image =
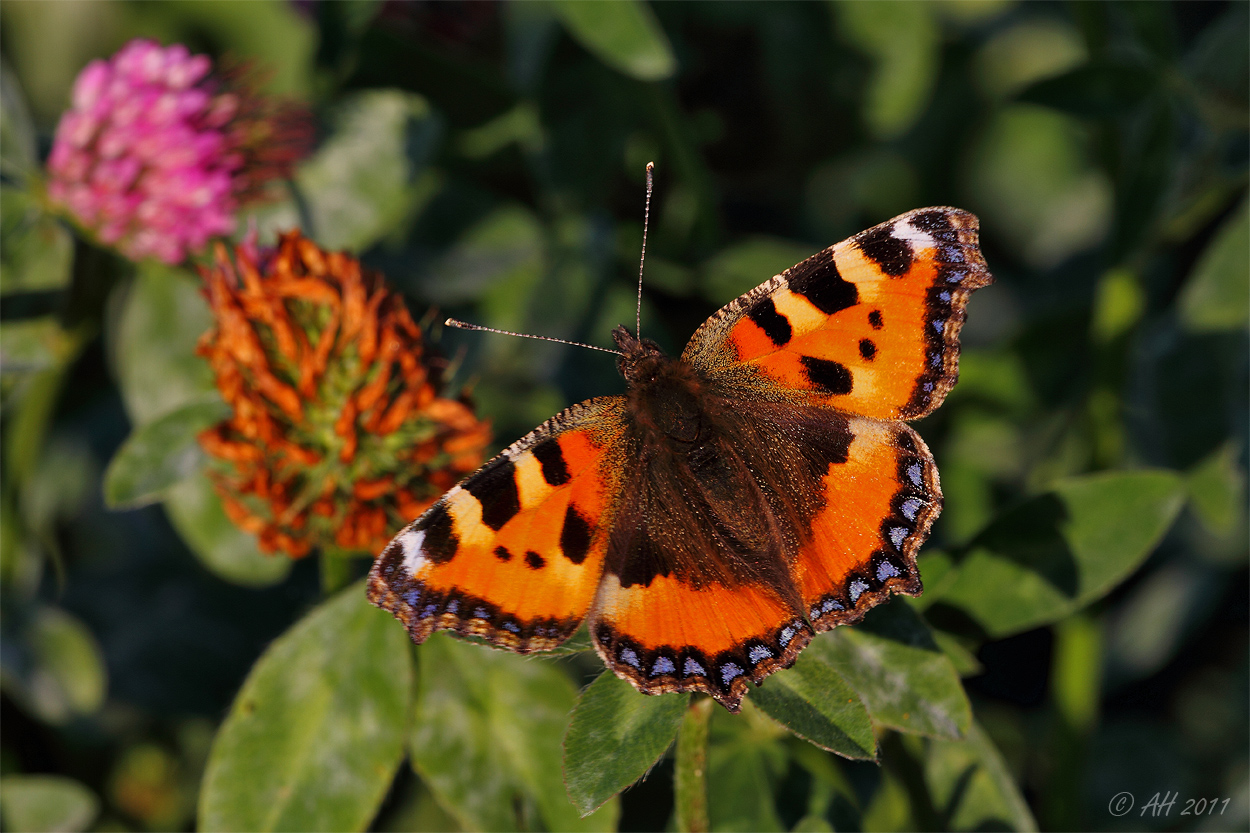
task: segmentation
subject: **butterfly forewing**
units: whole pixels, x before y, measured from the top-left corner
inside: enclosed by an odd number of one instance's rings
[[[978,224],[974,215],[952,208],[931,208],[910,212],[818,253],[724,307],[694,334],[682,357],[709,375],[741,374],[744,367],[758,371],[764,389],[806,401],[816,400],[851,413],[880,418],[915,419],[938,407],[957,377],[958,339],[969,292],[991,282],[978,246]]]
[[[397,536],[375,563],[368,582],[370,600],[398,616],[419,644],[434,630],[445,629],[481,636],[497,645],[522,652],[551,649],[575,631],[592,603],[599,582],[607,540],[605,521],[616,493],[603,479],[602,458],[617,446],[623,429],[621,397],[603,397],[567,409],[504,451],[451,491]]]

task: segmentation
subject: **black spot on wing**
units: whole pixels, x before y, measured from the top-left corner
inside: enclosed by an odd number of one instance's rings
[[[530,550],[526,552],[525,557],[526,564],[529,568],[537,570],[545,566],[545,559],[535,551]]]
[[[493,530],[498,531],[514,516],[520,511],[519,495],[515,475],[515,463],[506,459],[502,459],[498,464],[484,468],[466,482],[463,487],[480,502],[482,509],[482,520]]]
[[[852,390],[852,379],[850,371],[839,362],[807,356],[802,356],[801,361],[809,381],[824,392],[842,395],[849,394]]]
[[[459,541],[454,529],[453,519],[442,503],[437,503],[426,512],[416,523],[415,528],[425,533],[422,545],[422,554],[434,563],[445,563],[453,558],[458,548]]]
[[[562,451],[557,440],[550,437],[535,445],[531,450],[540,463],[543,477],[547,484],[554,487],[567,483],[570,479],[570,474],[567,468]]]
[[[873,329],[878,330],[884,326],[882,314],[880,310],[872,310],[868,316],[868,320]]]
[[[591,527],[584,518],[571,504],[567,509],[563,523],[560,542],[561,549],[564,555],[574,564],[580,564],[585,560],[590,548],[592,533]]]
[[[939,210],[934,210],[911,215],[909,222],[914,228],[934,235],[936,239],[946,242],[956,242],[953,232],[954,230],[947,213]]]
[[[823,313],[831,315],[858,303],[858,292],[855,285],[842,278],[837,269],[831,251],[825,251],[814,256],[792,268],[787,275],[789,290],[806,298]]]
[[[512,556],[510,552],[504,546],[496,546],[494,550],[494,554],[501,562],[509,562]]]
[[[875,344],[871,339],[860,339],[859,346],[859,350],[861,357],[867,361],[872,361],[875,357],[877,349]]]
[[[908,272],[913,262],[912,250],[908,242],[894,236],[892,226],[887,225],[870,230],[860,237],[857,244],[863,254],[877,265],[884,273],[893,277],[898,277]]]
[[[789,342],[792,336],[792,328],[787,318],[778,312],[771,298],[766,298],[754,306],[746,316],[759,326],[770,340],[778,347],[783,346]]]

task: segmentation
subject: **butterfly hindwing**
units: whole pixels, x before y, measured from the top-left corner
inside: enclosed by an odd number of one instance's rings
[[[823,506],[810,520],[809,535],[794,564],[794,581],[802,595],[805,613],[817,632],[859,620],[867,611],[893,593],[919,595],[922,587],[915,557],[943,503],[937,472],[932,456],[918,434],[903,423],[850,416],[847,429],[852,437],[844,463],[831,468],[821,483]]]
[[[604,577],[588,623],[598,651],[613,669],[643,691],[701,690],[736,712],[747,685],[791,664],[814,633],[804,618],[804,601],[791,569],[810,536],[811,521],[825,507],[824,480],[848,462],[848,450],[854,441],[847,416],[828,408],[742,401],[735,390],[711,384],[703,390],[698,429],[663,431],[650,426],[675,424],[682,397],[674,394],[651,404],[630,399],[627,409],[642,409],[625,442],[627,482],[614,518]]]
[[[607,538],[604,524],[619,485],[604,475],[611,469],[602,464],[622,432],[622,397],[602,397],[568,408],[508,448],[448,493],[398,535],[375,562],[367,584],[370,600],[402,619],[417,644],[435,630],[444,629],[480,636],[495,644],[521,652],[551,649],[569,637],[587,614],[600,580]]]
[[[736,713],[749,681],[757,683],[778,669],[789,667],[814,634],[796,606],[778,596],[767,584],[745,583],[732,586],[714,583],[697,588],[674,576],[659,576],[647,585],[624,586],[610,573],[604,579],[589,622],[596,650],[610,667],[644,693],[702,690]]]
[[[890,419],[915,419],[937,408],[957,379],[958,340],[968,294],[991,282],[978,246],[978,224],[975,216],[954,208],[929,208],[909,212],[822,251],[725,306],[694,334],[682,356],[709,376],[741,374],[742,365],[755,369],[766,385],[784,393],[865,416]]]

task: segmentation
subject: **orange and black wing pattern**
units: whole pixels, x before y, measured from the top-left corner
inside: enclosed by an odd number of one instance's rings
[[[738,711],[749,682],[758,683],[775,671],[791,666],[814,632],[790,593],[779,592],[775,584],[760,582],[692,584],[676,576],[658,576],[646,585],[625,586],[615,574],[607,573],[588,622],[596,649],[609,667],[647,695],[676,691],[701,691],[714,697],[733,713]]]
[[[874,606],[892,594],[919,595],[923,587],[915,558],[942,506],[942,495],[933,458],[920,436],[904,423],[849,416],[847,429],[851,436],[844,462],[832,467],[821,480],[822,505],[810,519],[807,537],[792,566],[792,577],[800,593],[808,620],[817,633],[858,621]]]
[[[600,581],[607,541],[606,526],[619,484],[605,481],[603,460],[619,442],[622,425],[622,397],[602,397],[566,409],[499,454],[447,494],[396,536],[375,562],[368,579],[368,598],[403,621],[414,641],[421,644],[434,630],[446,629],[483,638],[500,647],[524,653],[555,648],[578,628],[593,600]]]
[[[814,255],[722,308],[693,335],[682,357],[709,376],[742,375],[742,364],[758,373],[762,386],[806,402],[816,402],[867,417],[911,420],[925,415],[940,405],[957,378],[959,334],[969,293],[992,282],[979,249],[977,217],[959,209],[939,207],[915,210],[859,234]]]
[[[564,411],[490,461],[399,534],[376,562],[369,578],[369,598],[401,619],[418,644],[437,628],[479,636],[518,653],[549,649],[564,641],[586,618],[597,651],[612,670],[643,692],[704,691],[735,712],[749,685],[791,665],[815,633],[857,620],[892,593],[918,594],[922,587],[915,557],[943,503],[936,465],[921,437],[904,423],[937,408],[956,381],[960,330],[969,293],[992,282],[980,252],[976,217],[951,207],[912,211],[820,252],[727,305],[696,331],[679,360],[621,328],[614,332],[628,389],[625,396],[594,399]]]

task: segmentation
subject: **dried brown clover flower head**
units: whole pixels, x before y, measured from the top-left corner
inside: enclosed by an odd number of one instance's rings
[[[236,248],[233,257],[219,244],[213,268],[203,270],[206,293],[216,326],[202,337],[197,350],[212,366],[220,393],[234,412],[228,419],[198,436],[202,447],[217,461],[210,472],[228,515],[237,526],[258,536],[262,550],[302,557],[314,547],[379,552],[399,526],[423,512],[439,495],[481,464],[491,431],[463,401],[439,396],[439,368],[399,295],[386,288],[382,277],[346,254],[325,252],[296,231],[283,235],[276,251],[263,256],[247,243]]]

